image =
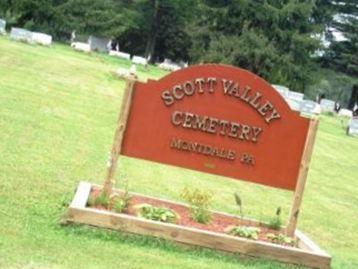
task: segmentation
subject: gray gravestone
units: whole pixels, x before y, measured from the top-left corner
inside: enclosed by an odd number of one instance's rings
[[[351,135],[358,135],[358,118],[352,118],[349,123],[348,130],[348,134]]]
[[[309,100],[303,100],[300,105],[300,109],[301,113],[310,114],[310,115],[318,113],[317,112],[317,108],[316,110],[317,104],[317,103],[313,101]]]
[[[15,28],[14,26],[11,30],[10,34],[10,38],[14,40],[28,42],[28,43],[32,43],[32,32],[25,29],[19,28]]]
[[[6,26],[6,21],[2,19],[0,19],[0,34],[5,34],[6,32],[5,28]]]
[[[111,41],[112,40],[102,38],[98,38],[93,36],[90,36],[88,40],[88,44],[90,45],[91,51],[96,51],[101,52],[108,53],[109,49],[108,45]]]
[[[322,111],[327,112],[334,112],[335,104],[335,102],[331,100],[327,99],[322,99],[320,103],[320,104]]]

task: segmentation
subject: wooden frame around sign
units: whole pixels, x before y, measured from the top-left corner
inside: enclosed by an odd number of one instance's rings
[[[295,236],[298,241],[298,247],[289,247],[267,242],[251,240],[215,232],[206,231],[194,228],[179,226],[179,225],[153,221],[125,214],[121,214],[87,207],[88,200],[92,187],[100,187],[86,182],[80,182],[73,199],[69,207],[65,222],[68,223],[77,223],[89,225],[131,233],[146,235],[167,239],[180,243],[208,248],[231,253],[238,253],[248,256],[265,258],[282,262],[312,267],[322,269],[327,269],[330,267],[331,257],[317,246],[314,242],[298,230],[295,231]],[[186,205],[162,199],[154,198],[160,201],[183,205]],[[152,198],[141,194],[130,193],[139,196]],[[225,214],[232,217],[237,218],[235,215]],[[113,192],[119,192],[117,189]],[[254,220],[249,220],[254,223]]]

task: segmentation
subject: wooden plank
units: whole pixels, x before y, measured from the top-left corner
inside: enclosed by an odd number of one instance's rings
[[[316,244],[306,235],[301,232],[302,231],[296,230],[295,233],[295,235],[298,240],[298,245],[301,249],[305,249],[320,254],[320,255],[330,257],[329,255]]]
[[[84,182],[80,182],[76,190],[75,195],[70,205],[70,208],[85,208],[87,203],[88,199],[92,186],[90,183]]]
[[[290,214],[286,230],[286,234],[291,237],[295,236],[294,235],[300,210],[303,194],[306,182],[311,158],[316,135],[318,126],[318,119],[311,119],[307,136],[305,144],[304,151],[302,156],[298,178],[294,194],[292,208],[291,206]]]
[[[330,257],[325,256],[312,252],[295,248],[282,246],[260,241],[256,241],[239,238],[223,234],[206,231],[193,228],[184,227],[173,224],[161,223],[123,214],[116,214],[111,212],[88,208],[72,208],[71,213],[71,220],[78,223],[91,225],[133,233],[153,236],[173,240],[182,243],[210,248],[229,252],[240,253],[250,256],[259,257],[278,260],[284,262],[303,265],[323,269],[329,268],[330,261]]]
[[[104,182],[103,187],[104,192],[108,195],[111,193],[112,189],[115,184],[114,174],[116,170],[119,156],[121,152],[122,145],[124,134],[126,127],[131,105],[132,99],[133,90],[135,82],[135,77],[131,77],[126,80],[126,85],[119,115],[117,125],[115,132],[113,143],[110,155],[108,162],[108,166]]]
[[[92,186],[97,186],[85,182],[81,182],[78,187],[74,198],[69,208],[67,219],[68,222],[74,222],[122,231],[132,233],[148,235],[173,240],[179,243],[191,245],[195,245],[233,253],[240,253],[251,256],[267,258],[289,263],[297,264],[324,269],[329,268],[331,257],[322,250],[306,236],[300,232],[296,231],[297,238],[299,239],[299,244],[303,249],[282,246],[266,242],[250,240],[213,232],[171,224],[152,221],[133,216],[89,208],[85,208],[90,192]],[[173,201],[162,199],[158,199],[166,202],[173,203]],[[145,197],[153,198],[150,195]]]

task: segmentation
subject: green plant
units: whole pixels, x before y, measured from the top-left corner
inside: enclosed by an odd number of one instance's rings
[[[278,230],[280,229],[282,224],[281,215],[281,207],[278,207],[276,211],[276,213],[274,217],[269,221],[268,225],[271,229]]]
[[[296,241],[294,238],[289,237],[282,234],[278,234],[278,235],[272,233],[268,233],[267,235],[266,233],[266,238],[275,243],[279,243],[284,244],[294,245]]]
[[[101,205],[102,206],[106,208],[108,208],[109,204],[110,204],[110,200],[108,196],[106,195],[104,191],[101,191],[98,196],[94,199],[94,205],[97,206]]]
[[[135,207],[139,209],[138,215],[141,217],[152,220],[164,222],[174,223],[179,217],[179,216],[176,212],[171,209],[164,207],[157,207],[147,204],[141,204]]]
[[[212,193],[206,190],[202,190],[198,189],[191,190],[189,187],[185,187],[181,193],[181,197],[189,203],[190,207],[190,214],[191,218],[197,222],[202,223],[204,224],[209,222],[211,219],[211,213],[208,209],[211,203],[212,199]]]
[[[242,200],[239,194],[237,193],[239,192],[235,192],[234,194],[235,200],[236,203],[239,208],[239,213],[241,217],[242,220],[244,216],[243,214],[242,205]]]
[[[260,228],[255,227],[243,226],[232,226],[227,229],[227,232],[232,235],[246,238],[251,239],[257,240],[259,232],[261,231]]]
[[[114,197],[112,201],[112,208],[115,212],[120,213],[125,212],[128,208],[130,201],[132,198],[132,197],[129,193],[127,187],[126,187],[123,193],[117,194]]]

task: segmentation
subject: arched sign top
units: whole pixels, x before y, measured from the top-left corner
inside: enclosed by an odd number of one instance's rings
[[[220,64],[205,64],[192,66],[171,73],[157,81],[155,80],[149,80],[147,84],[152,84],[154,88],[156,83],[162,83],[173,91],[176,86],[179,92],[181,87],[186,89],[189,94],[184,94],[184,98],[191,95],[203,93],[203,87],[207,85],[213,89],[216,88],[218,83],[223,85],[223,89],[227,95],[231,95],[237,97],[242,100],[247,100],[247,104],[252,106],[254,104],[258,105],[265,101],[265,96],[270,96],[270,101],[274,103],[277,108],[285,114],[291,112],[299,117],[299,113],[295,111],[292,111],[288,104],[285,100],[270,84],[260,77],[247,70],[233,66]],[[174,84],[178,81],[186,81],[182,84]],[[193,86],[193,94],[190,90],[192,82]],[[214,74],[212,77],[208,77],[208,73]],[[167,96],[167,102],[169,103],[171,99]],[[177,99],[173,98],[174,103]]]
[[[310,120],[302,117],[296,112],[291,110],[286,102],[276,90],[266,81],[246,70],[226,65],[208,64],[194,66],[174,72],[157,81],[152,80],[146,83],[136,82],[134,86],[132,100],[121,152],[124,155],[230,177],[290,190],[295,188]]]

